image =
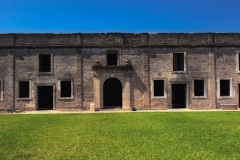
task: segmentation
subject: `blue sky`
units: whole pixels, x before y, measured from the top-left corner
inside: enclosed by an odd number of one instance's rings
[[[236,32],[240,32],[240,0],[0,0],[0,33],[69,33],[82,32],[86,33],[111,32],[124,32],[131,33],[154,32]]]

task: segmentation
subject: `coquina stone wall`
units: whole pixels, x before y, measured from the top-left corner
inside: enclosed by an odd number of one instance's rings
[[[102,101],[102,86],[105,80],[113,76],[121,81],[123,88],[130,83],[129,95],[125,102],[129,104],[129,108],[138,110],[147,109],[172,109],[172,84],[186,84],[186,107],[189,109],[218,109],[217,104],[239,104],[239,89],[240,77],[239,69],[240,33],[159,33],[155,34],[145,33],[136,34],[124,33],[75,33],[73,34],[0,34],[0,76],[1,88],[0,111],[15,111],[38,110],[38,103],[37,86],[42,86],[47,85],[53,86],[53,110],[89,110],[91,105],[95,105],[95,108],[104,108]],[[114,52],[118,54],[118,67],[125,66],[127,58],[131,65],[131,70],[118,69],[112,70],[105,68],[103,72],[99,73],[94,68],[96,60],[99,62],[100,66],[107,66],[107,52]],[[64,99],[60,98],[59,80],[71,80],[73,87],[71,99]],[[39,72],[39,55],[46,54],[51,55],[51,73],[47,74],[43,74]],[[173,71],[173,53],[184,53],[185,70],[181,72]],[[29,81],[30,85],[30,97],[23,99],[19,98],[19,81]],[[204,80],[205,85],[205,93],[204,97],[198,97],[194,96],[194,80]],[[164,80],[164,91],[165,93],[163,97],[155,97],[153,92],[154,88],[153,86],[154,80]],[[220,81],[225,79],[230,80],[230,96],[220,96]],[[99,87],[99,94],[96,94],[96,87]],[[99,99],[99,106],[97,106],[95,101]],[[128,84],[126,77],[130,77]],[[100,76],[98,85],[97,76]],[[125,75],[127,71],[129,75]]]

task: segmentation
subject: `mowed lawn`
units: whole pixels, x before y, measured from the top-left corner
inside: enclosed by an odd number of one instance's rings
[[[161,112],[141,113],[109,113],[87,114],[49,114],[27,115],[0,115],[0,159],[95,159],[240,159],[240,112]]]

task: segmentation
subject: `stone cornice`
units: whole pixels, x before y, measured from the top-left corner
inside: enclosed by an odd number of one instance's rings
[[[136,33],[138,34],[130,33],[74,33],[72,34],[0,34],[0,48],[107,48],[119,48],[158,47],[240,47],[240,33]]]

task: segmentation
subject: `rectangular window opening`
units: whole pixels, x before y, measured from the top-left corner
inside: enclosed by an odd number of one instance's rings
[[[154,80],[154,96],[164,96],[164,80]]]
[[[118,55],[116,54],[107,54],[107,65],[110,66],[116,66],[118,61]]]
[[[49,54],[47,55],[39,55],[39,72],[51,72],[51,55]]]
[[[2,82],[0,80],[0,100],[2,100]]]
[[[71,81],[61,81],[61,97],[65,98],[66,97],[71,97]]]
[[[238,69],[240,72],[240,53],[236,53],[238,54]]]
[[[230,96],[230,80],[220,80],[220,96]]]
[[[204,96],[204,89],[205,91],[204,84],[204,80],[194,80],[194,95],[197,96]]]
[[[184,71],[184,53],[173,53],[173,71]]]
[[[20,81],[19,84],[19,98],[29,98],[29,81]]]

